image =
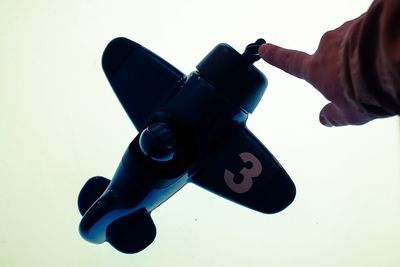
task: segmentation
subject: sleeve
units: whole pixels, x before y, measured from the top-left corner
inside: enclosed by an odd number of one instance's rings
[[[350,101],[354,102],[362,107],[374,117],[385,117],[395,115],[400,115],[400,0],[375,0],[367,12],[362,15],[352,26],[348,32],[342,44],[340,68],[340,74],[342,85],[344,86],[346,96]]]

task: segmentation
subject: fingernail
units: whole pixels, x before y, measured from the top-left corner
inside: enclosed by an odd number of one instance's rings
[[[319,119],[321,124],[322,124],[327,127],[332,127],[333,125],[324,117],[326,116],[321,115]]]
[[[261,56],[265,55],[266,51],[268,48],[267,49],[267,44],[264,44],[260,46],[258,52],[260,56]]]

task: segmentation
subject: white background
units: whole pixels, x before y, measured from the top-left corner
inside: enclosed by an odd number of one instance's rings
[[[262,62],[256,64],[270,80],[267,92],[248,122],[249,127],[277,157],[296,183],[297,196],[293,204],[283,212],[273,215],[263,215],[236,205],[191,185],[187,186],[152,214],[159,232],[154,243],[144,251],[135,255],[121,255],[107,244],[98,246],[87,243],[78,234],[80,217],[76,203],[78,192],[86,180],[95,175],[111,177],[126,147],[136,133],[111,89],[102,71],[100,63],[102,52],[108,42],[118,36],[125,36],[144,45],[188,74],[217,43],[226,42],[241,52],[246,45],[260,37],[285,47],[314,52],[323,33],[366,11],[371,1],[326,0],[202,1],[96,1],[92,0],[70,1],[1,1],[0,7],[0,266],[297,266],[400,266],[400,166],[399,119],[395,118],[376,121],[360,127],[326,128],[318,123],[318,113],[326,102],[312,86]]]

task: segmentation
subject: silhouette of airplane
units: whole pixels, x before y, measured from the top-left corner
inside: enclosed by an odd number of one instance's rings
[[[253,112],[267,87],[266,77],[252,64],[259,59],[258,48],[265,41],[260,39],[247,47],[244,53],[240,54],[227,44],[219,44],[196,66],[197,70],[186,76],[166,61],[142,46],[126,38],[116,38],[109,43],[104,52],[102,59],[103,69],[117,97],[139,133],[130,144],[126,150],[112,180],[97,176],[88,180],[81,190],[78,199],[79,212],[83,215],[79,228],[81,236],[89,242],[100,244],[106,241],[119,251],[125,253],[136,253],[144,249],[155,239],[156,229],[150,215],[152,211],[169,198],[185,185],[190,182],[232,201],[254,210],[264,213],[276,213],[287,207],[294,199],[296,191],[295,186],[289,176],[275,158],[247,128],[245,124],[249,114]]]

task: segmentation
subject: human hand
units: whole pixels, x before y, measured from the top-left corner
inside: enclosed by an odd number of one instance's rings
[[[318,48],[314,54],[310,55],[301,51],[287,49],[271,44],[264,44],[259,49],[260,56],[268,63],[292,75],[305,80],[315,87],[330,103],[323,107],[320,113],[319,119],[322,124],[329,127],[333,126],[356,125],[360,125],[377,118],[366,112],[360,103],[357,103],[349,98],[345,93],[345,87],[340,76],[341,49],[342,43],[353,24],[357,23],[361,17],[354,20],[346,22],[340,27],[334,30],[326,32],[321,39]]]

